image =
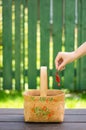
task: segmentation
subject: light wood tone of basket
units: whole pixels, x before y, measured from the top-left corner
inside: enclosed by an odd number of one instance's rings
[[[65,95],[63,91],[59,90],[47,90],[47,96],[45,97],[41,97],[40,95],[40,91],[38,90],[31,90],[24,93],[24,114],[25,122],[63,122],[64,118],[64,105]]]

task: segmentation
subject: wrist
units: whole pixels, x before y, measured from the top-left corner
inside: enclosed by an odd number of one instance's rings
[[[71,54],[72,58],[71,56],[72,59],[72,62],[77,59],[77,53],[78,52],[75,51],[71,52]]]
[[[81,52],[80,52],[77,50],[75,50],[74,53],[74,59],[76,60],[81,57]]]

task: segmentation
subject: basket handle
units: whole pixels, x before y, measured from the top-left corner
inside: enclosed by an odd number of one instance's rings
[[[47,67],[46,66],[42,66],[40,69],[40,96],[45,97],[47,96],[48,83],[47,76]]]

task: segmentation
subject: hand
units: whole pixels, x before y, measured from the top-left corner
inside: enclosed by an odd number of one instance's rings
[[[72,52],[59,52],[56,57],[55,60],[55,65],[57,70],[60,71],[58,70],[63,70],[65,67],[65,65],[73,61],[74,59],[74,54],[76,53]]]

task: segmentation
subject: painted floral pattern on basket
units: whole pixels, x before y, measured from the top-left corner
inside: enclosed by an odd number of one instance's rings
[[[33,106],[32,111],[33,113],[37,115],[35,116],[41,117],[39,116],[46,117],[47,115],[48,118],[52,117],[52,116],[54,113],[54,111],[50,111],[46,106],[41,107],[38,106],[34,107]]]
[[[51,101],[57,102],[56,98],[51,97],[49,98],[44,97],[36,98],[32,96],[29,98],[29,101],[35,101],[46,102],[50,102],[48,101],[52,102]]]

